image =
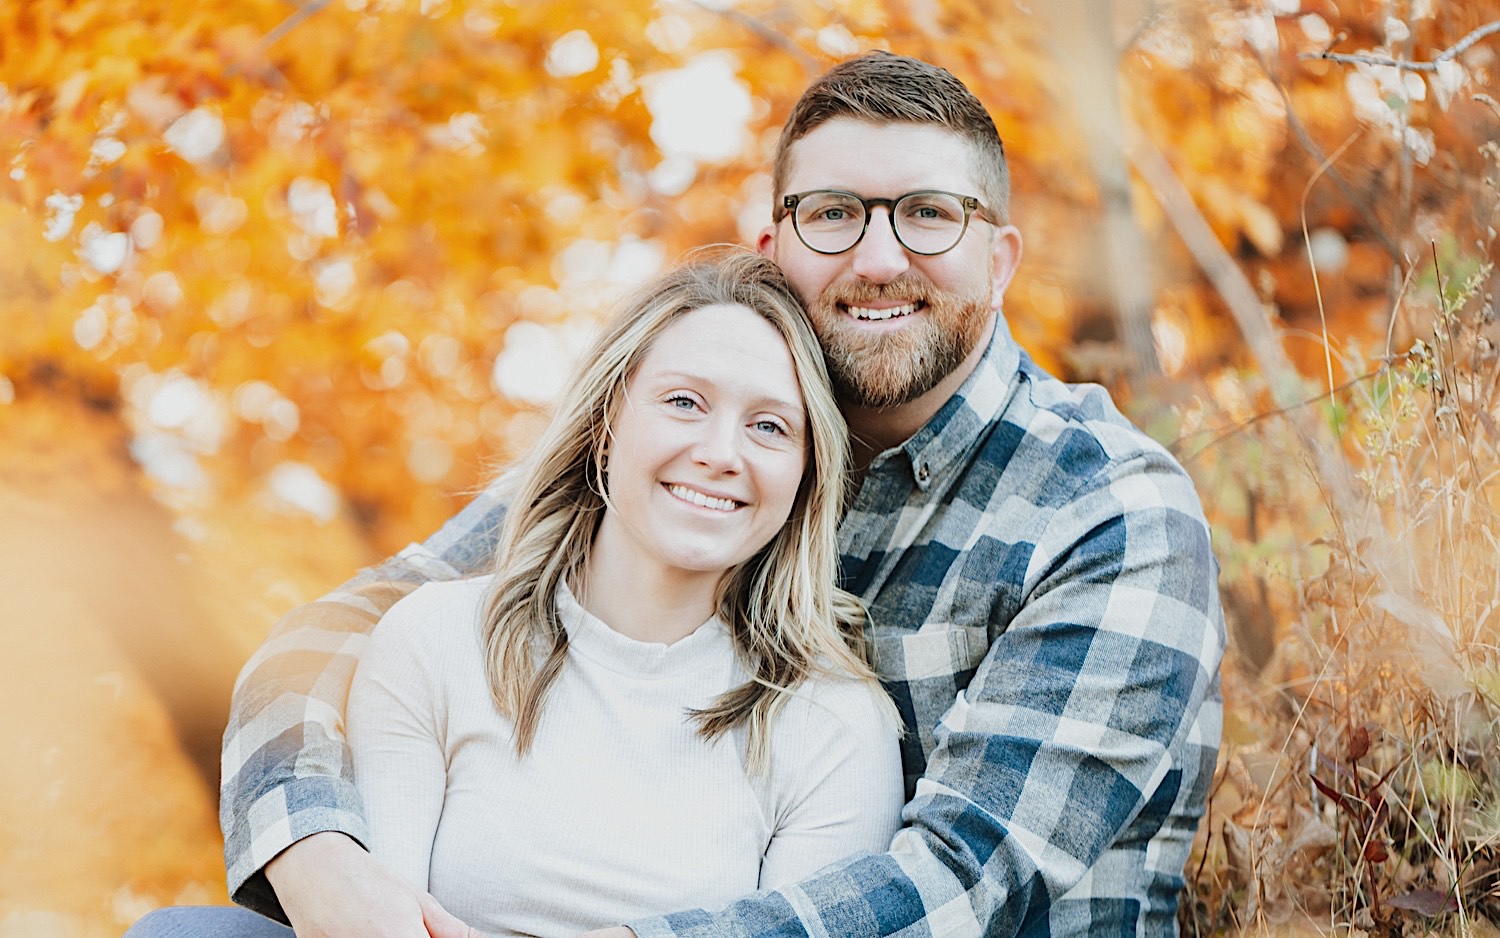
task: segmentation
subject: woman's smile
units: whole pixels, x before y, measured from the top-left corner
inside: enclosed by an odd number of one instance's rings
[[[712,495],[681,484],[663,484],[670,494],[682,501],[698,507],[726,513],[743,507],[746,503],[731,498]]]

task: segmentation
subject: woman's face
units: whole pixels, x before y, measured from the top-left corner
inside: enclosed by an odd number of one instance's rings
[[[657,576],[717,578],[764,547],[787,521],[800,484],[808,451],[805,409],[789,349],[776,329],[762,317],[741,305],[714,305],[684,314],[657,337],[630,378],[612,421],[607,463],[609,502],[594,547],[596,554],[626,561],[645,587]]]

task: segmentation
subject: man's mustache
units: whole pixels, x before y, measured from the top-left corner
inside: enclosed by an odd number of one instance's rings
[[[825,301],[847,305],[881,301],[914,302],[928,302],[936,291],[931,284],[912,278],[899,278],[886,283],[853,282],[835,283],[826,288],[822,296]]]

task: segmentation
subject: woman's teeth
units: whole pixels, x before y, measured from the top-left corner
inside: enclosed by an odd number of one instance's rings
[[[722,511],[730,511],[738,507],[739,503],[731,499],[712,497],[681,485],[672,485],[668,489],[673,495],[683,500],[705,508]]]

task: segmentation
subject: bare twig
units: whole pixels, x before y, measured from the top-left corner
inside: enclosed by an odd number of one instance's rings
[[[1174,453],[1182,464],[1188,465],[1209,450],[1266,420],[1291,414],[1294,410],[1309,407],[1335,398],[1342,393],[1379,376],[1389,370],[1389,362],[1380,367],[1349,380],[1327,392],[1297,402],[1287,407],[1280,407],[1253,415],[1217,432],[1211,439],[1189,453],[1182,454],[1183,445],[1192,438],[1215,432],[1211,429],[1204,429],[1182,436],[1168,445],[1168,449]]]
[[[263,36],[257,45],[257,56],[263,56],[269,48],[299,25],[328,4],[329,0],[306,0],[300,3],[296,0],[286,0],[297,6],[296,10],[285,18]],[[273,85],[286,89],[290,84],[283,73],[269,62],[265,62],[256,70]],[[234,76],[243,70],[238,63],[229,66],[226,70],[226,76]]]
[[[261,52],[266,50],[306,20],[326,6],[330,0],[308,0],[295,11],[289,15],[263,37],[260,43]]]
[[[1399,187],[1397,204],[1400,213],[1396,220],[1396,230],[1401,231],[1408,231],[1414,214],[1414,178],[1415,162],[1410,141],[1412,111],[1410,107],[1402,107],[1395,110],[1399,126],[1401,145],[1398,151]],[[1406,55],[1409,59],[1416,44],[1413,36],[1408,32],[1405,42]]]
[[[793,55],[809,74],[821,68],[821,63],[813,56],[785,35],[757,19],[731,7],[721,7],[696,0],[688,0],[691,4],[706,12],[722,17],[751,32],[764,41]]]
[[[1321,329],[1321,336],[1327,373],[1327,384],[1331,393],[1334,386],[1331,343],[1328,334],[1326,313],[1317,266],[1307,222],[1307,202],[1316,183],[1334,164],[1358,137],[1357,131],[1318,167],[1305,185],[1300,201],[1299,210],[1303,238],[1313,282]]]
[[[1385,340],[1384,353],[1384,360],[1389,362],[1393,354],[1392,347],[1395,328],[1397,323],[1402,302],[1416,273],[1416,264],[1408,264],[1408,270],[1402,281],[1398,292],[1393,302]]]
[[[1362,196],[1355,191],[1336,166],[1329,164],[1327,174],[1347,201],[1358,211],[1367,230],[1379,243],[1393,264],[1399,264],[1402,259],[1400,250],[1375,212],[1372,199]],[[1328,163],[1327,157],[1313,139],[1296,113],[1291,97],[1281,82],[1272,72],[1264,58],[1258,51],[1254,51],[1254,56],[1264,74],[1282,98],[1288,124],[1299,143],[1316,166]]]
[[[1324,52],[1300,54],[1299,58],[1323,60],[1347,64],[1364,64],[1393,67],[1398,69],[1423,72],[1437,72],[1441,64],[1458,56],[1482,39],[1500,32],[1500,21],[1494,21],[1473,30],[1456,43],[1441,52],[1430,61],[1413,61],[1373,55]]]

